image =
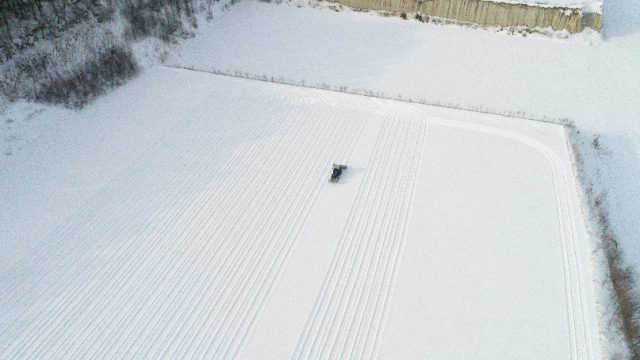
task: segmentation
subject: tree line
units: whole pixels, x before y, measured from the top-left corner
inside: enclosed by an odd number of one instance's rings
[[[93,21],[99,23],[113,19],[114,14],[118,13],[127,21],[129,34],[135,38],[146,36],[155,36],[167,40],[173,32],[181,29],[183,20],[188,20],[192,25],[196,26],[195,13],[195,6],[196,0],[0,0],[0,45],[3,51],[4,58],[10,58],[15,52],[31,45],[36,41],[43,38],[55,37],[69,28],[82,21]],[[203,0],[208,4],[216,0]]]

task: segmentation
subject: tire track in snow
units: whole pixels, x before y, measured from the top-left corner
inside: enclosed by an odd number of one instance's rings
[[[230,225],[229,220],[235,218],[236,223],[238,214],[241,209],[242,208],[237,206],[237,201],[233,201],[225,204],[220,208],[226,209],[221,222],[211,222],[206,226],[205,233],[210,234],[211,237],[219,237],[220,230],[229,226],[237,226],[237,223],[233,224]],[[197,249],[193,252],[199,252],[199,254],[196,253],[194,259],[186,255],[186,258],[193,260],[194,266],[201,266],[205,260],[209,261],[213,259],[207,258],[203,260],[201,257],[207,254]],[[244,187],[252,188],[258,185],[258,181],[263,181],[257,176],[253,177],[249,175],[247,178],[251,179],[249,183],[238,182]],[[258,157],[258,162],[260,165],[262,171],[274,165],[272,162],[266,161],[263,157]],[[183,284],[183,286],[172,288],[172,292],[176,291],[181,292],[185,289],[184,285],[181,280],[176,282]],[[179,273],[181,279],[188,278],[186,270]],[[274,153],[273,149],[266,151],[267,154],[272,154]],[[224,193],[229,194],[228,188],[224,188]],[[219,251],[216,251],[213,255],[218,256]],[[196,272],[197,268],[188,268]],[[171,309],[170,304],[167,304],[167,309]],[[250,195],[244,194],[245,198]],[[176,280],[172,277],[172,281]],[[159,314],[155,313],[154,316]]]
[[[226,280],[223,286],[223,296],[218,296],[213,307],[216,309],[222,300],[227,302],[221,306],[226,312],[217,311],[216,313],[212,312],[208,313],[208,317],[217,316],[216,320],[206,319],[205,323],[216,324],[216,333],[211,336],[211,332],[215,327],[207,327],[207,335],[194,338],[200,339],[200,343],[196,345],[196,350],[192,349],[193,344],[185,348],[188,354],[199,354],[208,357],[212,357],[206,351],[201,348],[206,340],[210,340],[212,342],[223,343],[226,349],[236,348],[236,352],[238,347],[235,343],[232,347],[227,346],[229,341],[233,342],[238,336],[228,336],[229,326],[234,326],[241,329],[244,324],[247,328],[247,331],[251,324],[244,321],[233,321],[226,325],[226,321],[230,314],[245,312],[251,312],[254,308],[254,314],[258,312],[255,306],[256,300],[267,295],[264,286],[259,286],[255,285],[255,274],[261,274],[263,278],[267,275],[267,282],[269,276],[273,275],[272,266],[267,272],[261,271],[261,267],[257,266],[253,266],[254,271],[253,273],[245,271],[241,272],[235,272],[236,276],[240,276],[240,278],[228,278],[225,276],[221,277]],[[232,261],[242,260],[239,266],[235,261],[233,265],[227,266],[228,269],[234,269],[238,267],[245,267],[248,271],[253,267],[250,265],[256,262],[260,265],[261,261],[274,260],[278,263],[283,264],[271,255],[263,256],[266,251],[274,251],[264,247],[257,249],[253,249],[254,253],[251,257],[247,257],[245,250],[241,251],[242,256],[237,256]],[[246,300],[238,307],[238,299],[243,297],[246,299],[254,299],[252,306],[246,307]],[[249,285],[246,278],[254,275],[253,286]],[[252,289],[257,290],[258,294],[249,295],[245,292]],[[292,226],[289,224],[284,224],[286,229],[294,229],[302,226]],[[274,245],[271,241],[263,242],[259,246],[270,245]],[[219,332],[222,328],[227,330],[223,336],[219,336]],[[320,171],[327,167],[321,161],[320,166]],[[305,185],[300,189],[303,194],[307,192]],[[269,236],[270,239],[277,239],[277,236]],[[255,254],[259,254],[262,256],[257,259]],[[320,139],[320,143],[325,143],[325,140]],[[279,210],[271,213],[278,214]],[[184,357],[184,351],[182,355],[176,357]],[[290,245],[285,248],[290,250]],[[224,320],[219,320],[222,315]],[[316,170],[310,173],[318,173]],[[309,203],[307,200],[301,203]],[[235,285],[230,289],[228,286]],[[324,175],[321,182],[324,182]],[[237,311],[228,309],[237,309]],[[241,331],[237,329],[236,333]],[[342,130],[337,131],[342,133]],[[174,357],[173,354],[169,357]]]
[[[345,306],[346,310],[356,308],[350,316],[343,316],[341,321],[337,328],[337,340],[331,349],[330,358],[345,357],[344,350],[349,349],[348,341],[354,338],[348,334],[360,334],[352,328],[359,316],[366,314],[371,304],[369,295],[374,292],[378,295],[375,284],[380,276],[376,277],[381,264],[386,267],[389,263],[387,256],[390,252],[387,245],[393,241],[393,237],[397,232],[399,207],[402,207],[402,202],[406,200],[398,196],[390,196],[381,207],[388,211],[383,216],[388,216],[389,220],[379,227],[372,247],[370,239],[364,239],[368,242],[366,246],[364,256],[370,259],[372,263],[366,264],[363,260],[360,264],[354,282],[356,286],[350,288],[348,299]],[[391,184],[391,193],[396,194],[406,188],[406,171],[410,166],[403,167],[398,173],[393,174],[402,180]],[[406,146],[414,140],[404,136],[400,141],[400,154],[407,150]],[[377,215],[373,222],[382,221]],[[352,318],[348,328],[348,318]],[[358,305],[363,303],[367,305],[363,307]],[[367,271],[363,271],[365,266],[368,266]],[[345,349],[338,354],[338,349]]]
[[[178,194],[174,194],[176,193],[170,190],[172,189],[159,189],[164,191],[157,191],[157,194],[171,194],[175,195],[173,200],[174,200],[183,195],[178,192]],[[165,230],[167,226],[172,224],[172,222],[168,222],[163,224],[158,228],[158,231],[163,231]],[[101,271],[96,271],[92,273],[95,274],[100,274],[110,276],[114,274],[112,273]],[[38,328],[42,331],[46,330],[45,329],[49,330],[50,329],[49,324],[42,324],[41,322],[41,325],[45,325]],[[141,234],[145,234],[149,235],[149,229],[145,226],[140,233]],[[130,225],[132,225],[131,228],[137,228],[139,224],[136,222],[129,221]],[[78,297],[76,293],[70,292],[69,291],[66,295],[70,297],[75,296],[77,298],[81,298],[83,297]],[[188,174],[188,172],[190,172],[196,174],[200,173],[198,172],[200,171],[195,171],[195,169],[186,169]],[[125,189],[128,187],[122,185],[121,183],[118,183],[118,189]],[[107,221],[106,222],[104,218],[102,219],[97,219],[97,222],[101,220],[109,225],[114,225],[114,224]],[[190,155],[202,156],[205,154],[201,152],[202,153],[191,153]],[[180,214],[180,210],[183,210],[183,208],[179,208],[175,211],[175,215],[176,215]],[[111,268],[113,269],[119,267],[119,263],[115,263]],[[165,167],[161,167],[159,173],[163,173],[166,169]],[[153,152],[152,152],[150,155],[157,158],[158,154]],[[145,163],[148,159],[143,159],[139,165],[141,165]],[[187,138],[187,142],[191,143],[193,140],[193,138]],[[127,251],[132,250],[129,248],[124,248],[123,251]],[[52,304],[47,304],[49,305],[44,307],[46,308],[50,308]],[[189,183],[190,178],[187,178],[185,183]],[[36,330],[36,332],[34,332],[34,338],[38,335]],[[224,128],[220,129],[215,129],[215,131],[225,130],[224,129]],[[78,271],[78,274],[85,274],[84,272]],[[203,162],[199,165],[207,165],[205,164],[207,163]],[[50,317],[48,318],[52,320],[56,318],[54,317]],[[89,237],[90,236],[95,234],[88,233]],[[201,166],[202,169],[206,168],[206,166]],[[207,175],[210,177],[213,174],[211,173]],[[169,203],[169,205],[171,201],[167,201],[169,202],[165,202],[165,204]],[[209,165],[216,164],[216,161]],[[167,206],[168,209],[173,209],[169,206]],[[148,243],[149,245],[153,242],[149,241]],[[63,280],[68,280],[68,278],[63,278]],[[135,244],[135,242],[131,242],[130,244]],[[148,236],[150,240],[151,240],[151,236]],[[84,279],[83,283],[85,283],[86,279]],[[188,200],[188,197],[183,200]],[[201,149],[207,151],[209,151],[206,149]],[[141,186],[136,187],[140,189]],[[145,183],[144,183],[140,185],[145,185]],[[149,217],[152,217],[156,215],[153,215]],[[116,225],[115,228],[119,228]],[[64,291],[64,286],[62,286],[62,287]],[[173,210],[176,210],[175,207]],[[109,288],[107,287],[102,287],[105,288]],[[184,159],[182,160],[186,160],[188,159]],[[108,217],[107,215],[107,219],[108,221]],[[115,226],[111,226],[112,228]],[[224,156],[224,154],[221,155]],[[197,181],[196,184],[198,184]],[[116,210],[117,212],[117,207]],[[74,269],[77,270],[79,269]],[[102,284],[104,283],[99,283]]]
[[[572,339],[572,359],[593,359],[595,355],[592,343],[588,337],[591,331],[589,319],[585,312],[586,300],[583,287],[584,277],[576,242],[575,225],[571,215],[575,213],[572,202],[568,195],[571,188],[562,164],[558,158],[547,157],[551,164],[555,196],[556,212],[558,219],[558,229],[564,268],[565,293],[567,304],[569,333]]]
[[[207,256],[209,249],[193,246],[189,254],[184,254],[179,257],[181,261],[172,263],[167,267],[180,269],[180,271],[167,272],[160,268],[155,270],[162,277],[146,283],[146,287],[138,291],[142,294],[147,293],[157,286],[174,283],[181,285],[170,288],[169,294],[156,292],[151,300],[154,304],[158,299],[165,298],[176,300],[175,296],[189,289],[189,275],[194,266],[202,263],[201,256]],[[247,184],[240,181],[230,180],[235,183],[234,188],[222,186],[219,192],[226,194],[226,200],[222,202],[214,201],[218,194],[209,197],[204,200],[208,205],[207,210],[202,216],[198,216],[197,220],[191,227],[191,231],[182,237],[186,239],[196,239],[201,242],[203,246],[207,246],[206,239],[202,239],[203,233],[214,238],[216,228],[211,226],[218,222],[209,222],[206,226],[202,223],[213,218],[226,219],[233,208],[232,203],[234,199],[230,195],[240,186],[247,186],[252,187],[259,178],[246,174],[252,183]],[[154,307],[152,313],[149,307],[146,312],[134,314],[134,325],[127,328],[131,331],[137,329],[136,325],[143,321],[147,322],[152,321],[156,325],[146,329],[157,329],[160,319],[164,319],[162,315],[167,315],[167,307],[171,309],[169,302],[162,302],[159,309]],[[117,326],[113,326],[111,330],[113,334],[105,337],[112,342],[119,343],[118,339],[124,341],[123,348],[137,343],[137,338],[127,333],[118,333]],[[257,155],[259,169],[263,169],[271,165],[258,155]],[[271,154],[273,150],[267,149],[266,153]],[[232,179],[237,178],[237,174],[233,174]],[[122,322],[128,317],[124,314]],[[109,349],[119,349],[114,346]],[[216,212],[224,209],[222,213]],[[176,310],[176,314],[182,314]],[[102,353],[99,349],[95,351]],[[103,344],[103,348],[108,346]],[[161,312],[162,308],[166,309]],[[245,176],[241,174],[241,178]]]
[[[406,224],[408,223],[426,126],[424,121],[409,121],[389,120],[384,124],[371,157],[368,172],[359,190],[346,227],[344,231],[321,290],[298,344],[294,358],[345,358],[368,357],[372,354],[379,336],[404,238]]]
[[[164,193],[169,193],[169,194],[173,192],[170,191],[168,191]],[[159,192],[159,194],[164,194],[161,192]],[[154,154],[154,156],[155,156],[155,155]],[[143,162],[144,162],[144,161],[143,160]],[[120,185],[120,184],[119,183],[119,185]],[[104,219],[103,218],[103,220],[104,220]],[[107,222],[108,224],[108,221]]]
[[[217,328],[216,333],[210,338],[215,341],[211,344],[216,347],[209,347],[201,353],[216,358],[227,358],[230,351],[236,347],[235,343],[228,344],[229,341],[240,341],[243,337],[236,336],[241,333],[240,324],[244,324],[249,318],[253,318],[250,314],[250,310],[255,308],[257,304],[262,302],[262,293],[266,293],[266,289],[270,289],[280,268],[282,263],[281,259],[285,258],[291,248],[291,242],[295,239],[302,228],[302,224],[306,218],[314,202],[303,199],[306,201],[297,201],[302,208],[296,221],[289,224],[284,224],[284,229],[294,229],[294,232],[290,232],[286,237],[282,236],[273,236],[274,240],[283,237],[283,242],[274,244],[275,248],[269,250],[275,254],[265,258],[265,262],[258,266],[254,267],[254,273],[250,274],[253,279],[250,283],[243,278],[235,283],[238,287],[242,286],[243,290],[256,290],[245,295],[239,308],[236,301],[232,306],[238,308],[239,312],[231,311],[227,312],[222,320],[213,321]],[[234,326],[225,327],[229,317],[232,314],[240,315],[242,320],[238,321],[237,319],[231,320]],[[316,189],[320,188],[318,185],[326,183],[326,177],[324,176],[315,179],[311,179],[316,185]],[[262,280],[256,276],[266,271],[269,277]],[[258,261],[254,254],[249,262]],[[321,164],[320,173],[326,173],[321,170],[327,168]],[[223,336],[219,336],[220,332],[225,328],[225,332]],[[313,197],[314,200],[318,192],[316,191]],[[252,302],[249,307],[247,302]],[[246,323],[250,326],[251,322]],[[284,230],[279,229],[279,232]]]
[[[368,271],[375,255],[379,243],[382,238],[381,234],[384,226],[396,226],[391,219],[386,221],[385,217],[396,210],[393,204],[395,183],[388,181],[389,173],[393,170],[391,165],[407,144],[400,136],[398,143],[391,152],[394,156],[386,162],[387,166],[383,174],[387,174],[387,178],[382,189],[377,189],[373,191],[392,195],[385,198],[380,197],[372,206],[376,210],[373,216],[367,218],[364,226],[370,226],[370,233],[363,232],[360,237],[352,240],[357,246],[354,253],[349,254],[346,259],[351,260],[344,267],[349,273],[339,296],[340,302],[337,303],[337,311],[332,316],[330,324],[323,340],[335,338],[330,357],[334,356],[335,349],[341,341],[346,319],[351,317],[353,295],[358,289],[362,289],[365,284],[361,277],[364,267]],[[322,342],[319,346],[322,354],[330,349],[328,344]],[[335,335],[331,335],[331,330],[335,330]],[[335,323],[340,319],[342,320],[339,324]],[[356,305],[359,299],[355,298]]]
[[[79,230],[86,230],[86,223],[103,226],[99,229],[93,229],[94,233],[100,233],[105,229],[113,228],[114,224],[104,221],[95,221],[97,216],[103,217],[106,215],[111,216],[115,211],[111,208],[105,208],[110,204],[115,204],[119,213],[122,214],[122,208],[129,210],[132,205],[148,205],[148,202],[141,202],[145,193],[143,188],[153,183],[153,178],[146,173],[147,168],[161,165],[156,160],[163,146],[167,134],[180,133],[180,128],[186,125],[181,122],[165,134],[162,141],[157,142],[131,165],[114,178],[104,190],[85,203],[84,207],[78,212],[77,217],[82,217],[85,221],[72,221],[53,231],[47,243],[62,243],[61,239],[66,239],[77,234]],[[44,273],[49,269],[42,270],[47,266],[51,268],[65,267],[64,260],[76,258],[71,255],[82,254],[75,246],[65,253],[50,254],[51,247],[45,247],[37,257],[39,261],[34,264],[29,264],[29,275]],[[23,294],[31,290],[28,286],[33,284],[22,281],[21,273],[25,272],[18,266],[8,273],[13,281],[2,281],[11,291],[6,295]],[[131,191],[128,183],[140,181],[140,191]],[[115,197],[122,197],[118,204],[107,200]],[[141,207],[134,210],[143,212],[150,207]],[[12,296],[6,296],[4,300],[11,301]],[[8,302],[2,302],[2,308],[7,307]],[[123,191],[127,193],[127,197],[121,196]],[[86,242],[73,245],[87,245]],[[57,261],[51,263],[50,258]],[[94,246],[89,250],[96,250]],[[119,216],[119,221],[124,216]],[[172,193],[162,193],[166,195]],[[85,246],[82,250],[87,250]]]
[[[191,212],[195,217],[185,224],[189,225],[187,230],[181,229],[177,236],[181,243],[186,243],[190,240],[200,239],[201,233],[201,225],[204,219],[216,215],[213,211],[221,205],[223,209],[229,200],[231,200],[229,196],[222,197],[222,201],[216,202],[210,199],[230,194],[229,188],[222,185],[214,193],[210,194],[210,198],[203,198],[204,207],[202,211]],[[170,272],[164,271],[160,264],[153,260],[153,255],[148,260],[155,266],[154,270],[150,273],[155,275],[154,279],[141,281],[146,285],[138,289],[134,288],[138,297],[142,297],[149,292],[153,292],[153,288],[158,287],[176,279],[167,280],[169,275],[175,275],[179,273],[178,271]],[[130,321],[135,324],[126,328],[129,331],[137,329],[142,315],[139,313],[132,313],[120,312],[120,317],[115,319],[118,321],[111,321],[111,327],[106,330],[110,334],[101,337],[113,342],[117,343],[116,339],[126,338],[127,332],[118,332],[118,326],[119,322]],[[172,262],[163,265],[168,268],[181,268],[184,263],[190,257],[184,256],[172,257]],[[153,298],[146,300],[155,303],[159,297],[167,295],[156,291]],[[107,343],[105,340],[98,350],[94,349],[92,351],[102,354]],[[234,182],[233,176],[229,175],[225,184]],[[226,172],[237,176],[238,174],[233,172],[233,168]],[[109,349],[119,349],[120,347],[113,346]],[[135,309],[135,306],[127,306],[131,309]],[[226,194],[221,193],[226,189]],[[241,172],[240,176],[245,176]],[[139,322],[135,322],[136,318]],[[131,320],[129,316],[133,317]]]
[[[581,264],[581,257],[578,253],[578,249],[575,225],[575,210],[569,194],[574,191],[567,174],[572,172],[564,166],[561,158],[547,145],[529,137],[512,131],[485,126],[463,123],[456,123],[443,120],[433,120],[430,122],[447,127],[457,128],[495,135],[525,144],[542,155],[549,164],[552,178],[556,208],[557,224],[561,256],[563,265],[564,289],[567,310],[568,332],[570,339],[570,351],[572,359],[593,359],[598,357],[594,348],[594,341],[598,341],[598,337],[592,333],[591,324],[586,308],[588,306],[584,288],[584,276]]]
[[[138,166],[132,166],[108,186],[97,196],[87,203],[94,206],[87,205],[89,216],[77,216],[83,221],[73,221],[52,234],[50,242],[62,243],[70,237],[90,236],[111,231],[119,225],[118,221],[126,221],[127,216],[151,209],[150,201],[142,202],[145,191],[132,191],[129,187],[129,183],[140,181],[138,189],[144,189],[152,184],[152,177],[144,171],[138,171],[139,165],[158,166],[148,154],[136,162]],[[62,253],[54,249],[54,254],[45,254],[38,257],[37,267],[32,276],[44,276],[43,282],[47,283],[49,289],[39,289],[37,296],[56,297],[56,293],[50,294],[45,291],[53,289],[63,291],[65,286],[52,286],[51,280],[58,285],[70,280],[67,276],[54,273],[51,269],[69,268],[68,273],[82,274],[74,266],[78,263],[78,259],[89,250],[96,251],[101,250],[90,247],[91,243],[79,241],[73,245],[81,245],[81,252],[74,248],[61,249]],[[32,295],[33,289],[30,282],[25,282],[24,286],[17,286],[8,295],[8,299]],[[155,154],[159,147],[157,143],[148,153]],[[171,192],[163,192],[163,199],[167,199]],[[149,207],[132,207],[143,204]],[[118,203],[107,199],[119,199]],[[129,196],[123,196],[127,191]],[[45,249],[50,251],[51,247]]]
[[[160,320],[169,315],[167,311],[174,311],[173,317],[178,314],[183,315],[181,311],[172,307],[173,303],[180,298],[175,296],[189,290],[190,284],[184,280],[190,279],[194,271],[203,270],[197,267],[202,266],[206,261],[211,259],[207,257],[209,251],[214,251],[214,256],[219,252],[214,249],[204,247],[202,248],[195,248],[188,254],[181,257],[190,260],[188,265],[183,261],[178,267],[183,270],[170,274],[164,273],[165,276],[172,275],[174,276],[162,282],[177,283],[181,285],[172,288],[169,294],[158,294],[154,299],[160,296],[166,296],[174,302],[167,302],[162,304],[163,311],[155,310],[151,313],[137,314],[138,321],[142,321],[148,317],[152,317],[155,325],[159,324]],[[199,223],[210,218],[214,218],[221,217],[222,222],[210,222],[205,225],[199,225],[194,226],[198,232],[198,236],[202,233],[207,234],[207,237],[214,238],[219,237],[220,230],[234,224],[230,225],[228,219],[237,218],[239,209],[236,199],[229,195],[234,193],[229,187],[222,187],[221,191],[228,195],[225,202],[221,204],[209,200],[208,203],[214,205],[210,211],[225,209],[224,213],[208,213],[201,217]],[[248,187],[250,188],[256,186],[256,182],[259,181],[259,177],[247,176],[250,180],[248,184],[238,180],[236,186]],[[260,172],[274,164],[257,155],[257,164],[260,164]],[[121,337],[129,339],[128,343],[135,344],[138,338],[128,336],[124,333]],[[158,329],[154,326],[148,329],[152,328],[160,331],[166,331],[167,325],[162,329]],[[140,334],[146,339],[152,331],[147,331],[145,335]],[[265,152],[269,154],[273,153],[273,147]],[[204,242],[202,246],[208,246]],[[179,306],[183,306],[182,302]],[[135,326],[130,328],[135,329]]]
[[[228,276],[229,272],[233,272],[235,270],[234,266],[216,266],[223,270],[224,274],[222,276],[219,272],[214,274],[218,280],[226,278],[224,275]],[[285,192],[279,191],[279,189],[269,189],[268,193],[274,194],[280,196]],[[207,280],[206,282],[210,288],[218,289],[218,287],[213,285],[217,283],[211,280]],[[260,208],[256,208],[255,214],[249,217],[253,219],[259,218],[258,214],[262,211]],[[224,252],[226,255],[221,258],[228,260],[229,251]],[[267,205],[272,202],[267,199],[262,201],[262,204],[267,204]],[[249,228],[245,226],[242,230],[246,230]],[[216,308],[216,303],[211,307]],[[219,301],[219,295],[215,301]],[[175,341],[179,338],[174,338]],[[197,306],[193,308],[199,308]],[[246,240],[246,235],[244,239]],[[293,149],[295,146],[292,146]],[[279,179],[280,181],[283,179]],[[275,157],[278,158],[278,156]]]
[[[411,218],[411,212],[413,208],[413,201],[415,194],[417,179],[421,162],[427,123],[419,121],[418,137],[416,148],[412,149],[413,156],[406,168],[407,172],[402,177],[406,180],[399,189],[409,189],[408,198],[408,206],[403,206],[395,221],[402,222],[398,241],[394,242],[389,241],[391,249],[391,262],[386,262],[382,276],[379,283],[379,290],[370,291],[366,302],[367,306],[373,303],[373,311],[366,309],[358,327],[354,350],[356,354],[360,352],[362,358],[373,358],[378,344],[386,316],[400,259],[404,246],[407,227]],[[365,315],[371,315],[371,323],[363,319]],[[384,257],[378,257],[378,266],[382,261]],[[370,355],[365,351],[371,347]],[[362,350],[357,346],[362,342]],[[368,328],[367,335],[363,332]],[[366,342],[372,340],[372,345]],[[382,299],[382,303],[378,303]]]
[[[335,118],[309,129],[309,125],[300,120],[289,128],[290,134],[275,145],[272,140],[267,148],[257,147],[254,153],[242,154],[254,161],[254,166],[245,166],[243,170],[262,171],[270,181],[259,186],[264,177],[248,176],[249,182],[233,181],[232,175],[219,183],[214,180],[205,183],[198,191],[177,193],[187,196],[179,206],[157,207],[149,217],[166,220],[149,228],[130,218],[132,208],[119,209],[115,206],[113,214],[102,214],[102,224],[73,225],[68,232],[72,236],[78,236],[78,227],[87,236],[94,236],[103,228],[112,228],[107,237],[123,236],[131,239],[111,249],[101,267],[93,269],[89,266],[74,268],[73,277],[66,277],[79,287],[71,292],[68,286],[59,291],[52,290],[51,300],[38,308],[42,313],[23,328],[18,339],[1,353],[25,358],[56,357],[92,358],[96,356],[133,357],[148,355],[169,356],[163,347],[170,342],[172,351],[185,349],[185,340],[197,340],[190,336],[193,323],[186,321],[210,311],[207,299],[216,299],[216,282],[190,282],[193,276],[214,273],[219,277],[223,270],[232,269],[231,276],[258,286],[236,288],[234,307],[244,318],[231,318],[223,306],[219,316],[230,319],[220,329],[227,338],[220,340],[219,353],[232,354],[237,352],[286,257],[312,204],[307,199],[315,197],[326,180],[326,171],[331,161],[354,146],[364,123],[343,121]],[[242,238],[248,241],[262,235],[263,245],[279,236],[285,239],[269,252],[261,252],[254,247],[259,243],[247,243],[247,249],[263,255],[259,263],[266,272],[251,272],[251,263],[245,261],[234,264],[243,269],[224,266],[228,263],[210,263],[205,255],[223,240],[240,237],[247,228]],[[304,168],[304,177],[291,184],[292,177],[285,182],[280,175],[282,159],[308,161],[313,164]],[[200,174],[199,180],[216,174],[208,164],[206,146],[202,146],[203,152],[187,154],[182,160],[203,156],[205,160],[188,163],[183,172]],[[242,213],[242,206],[237,203],[234,211],[230,195],[235,192],[244,195],[247,200],[258,193],[263,196],[255,211]],[[118,188],[134,188],[153,182],[146,174],[133,177],[125,187],[118,181]],[[167,250],[192,242],[199,244],[187,248],[192,252],[182,257],[165,254]],[[225,195],[232,210],[211,206],[216,197]],[[212,253],[219,259],[230,259],[234,248],[224,248]],[[185,320],[183,309],[195,303],[199,313],[191,313]],[[138,192],[130,204],[138,204],[148,192]],[[291,202],[287,189],[297,190],[297,202]],[[152,204],[168,204],[178,199],[177,195]],[[288,203],[287,218],[277,214]],[[236,252],[234,259],[243,260],[247,253]],[[277,232],[265,232],[278,223]],[[153,188],[159,195],[168,188]],[[123,191],[117,198],[126,199],[127,191]],[[200,327],[210,328],[211,323],[203,322]],[[208,138],[204,133],[200,138],[204,144]],[[259,213],[269,213],[269,217],[258,217]],[[182,183],[189,184],[195,179],[188,178]],[[237,187],[245,188],[245,192],[237,192]],[[207,193],[212,187],[219,191]],[[325,147],[331,138],[333,145]],[[205,221],[218,217],[220,221]],[[209,292],[201,292],[204,285]],[[261,300],[247,303],[247,299]],[[139,165],[150,159],[142,159]],[[143,348],[149,352],[139,352]]]
[[[380,132],[371,156],[371,160],[368,168],[371,169],[367,172],[356,197],[355,204],[350,213],[346,228],[341,236],[343,239],[351,234],[352,229],[357,226],[364,216],[357,216],[363,213],[362,208],[366,208],[372,197],[366,197],[366,194],[371,194],[375,179],[382,179],[382,175],[378,170],[380,164],[386,162],[390,147],[390,143],[385,136],[389,130],[390,122],[386,122],[384,128]],[[312,315],[303,332],[302,338],[298,345],[295,357],[298,358],[302,357],[301,350],[301,345],[305,344],[309,337],[313,327],[317,326],[316,322],[319,320],[320,313],[324,310],[322,306],[326,301],[327,296],[334,296],[330,294],[324,289],[332,289],[329,282],[333,282],[333,277],[338,264],[347,248],[353,246],[353,242],[348,244],[344,239],[340,244],[339,250],[334,255],[329,270],[329,274],[325,277],[322,295],[316,301]],[[379,159],[379,161],[373,161],[373,159]],[[311,347],[315,347],[314,343]]]
[[[336,159],[341,160],[336,163],[346,164],[350,163],[351,157],[359,141],[364,130],[364,121],[354,134],[358,134],[353,138],[353,142],[350,145],[350,149],[345,152],[347,153],[337,154]],[[276,277],[278,277],[282,271],[284,266],[284,262],[281,262],[277,268]],[[318,190],[314,195],[314,200],[309,204],[315,204],[320,193]],[[246,342],[248,335],[246,331],[240,342],[242,345]],[[305,214],[305,223],[311,211],[312,206],[309,206]],[[286,260],[290,255],[292,247],[289,247],[284,255]],[[255,321],[258,313],[254,313],[251,322],[252,325]],[[231,358],[236,358],[240,352],[238,348]],[[269,285],[269,292],[275,283],[275,278]],[[319,184],[326,183],[326,179],[323,178],[319,180]],[[297,236],[302,232],[302,228],[298,228]],[[267,297],[263,297],[260,303],[264,303]]]

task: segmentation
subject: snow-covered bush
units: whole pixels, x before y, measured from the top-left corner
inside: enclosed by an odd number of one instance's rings
[[[590,226],[599,243],[599,250],[602,255],[611,282],[609,292],[611,299],[616,305],[616,310],[611,320],[617,331],[622,335],[629,351],[628,357],[632,359],[640,359],[640,294],[637,290],[636,269],[628,264],[623,250],[619,245],[618,237],[612,227],[609,212],[610,206],[607,192],[593,180],[599,178],[594,174],[589,174],[590,169],[600,169],[593,162],[609,154],[601,143],[600,135],[590,135],[570,127],[568,131],[569,141],[574,159],[574,163],[581,186],[590,218]]]
[[[129,48],[118,45],[114,45],[83,63],[80,67],[69,72],[49,74],[44,80],[35,94],[35,100],[48,103],[63,104],[72,107],[82,107],[88,102],[102,93],[109,87],[120,85],[133,76],[138,72],[138,66]]]
[[[40,41],[33,46],[22,50],[1,65],[0,80],[0,92],[10,100],[25,99],[51,103],[63,104],[73,107],[82,106],[107,88],[120,84],[135,74],[138,68],[131,52],[121,36],[105,23],[99,26],[91,21],[74,26],[56,37]]]
[[[66,31],[82,23],[92,23],[96,25],[112,20],[115,9],[110,2],[112,0],[89,0],[85,1],[71,0],[34,0],[28,1],[20,0],[0,1],[0,18],[2,22],[0,29],[0,60],[6,61],[16,54],[35,45],[40,41],[62,37]]]
[[[196,1],[190,0],[155,0],[151,1],[139,0],[134,1],[127,1],[121,5],[120,12],[126,21],[128,28],[126,33],[136,39],[149,36],[156,37],[168,42],[175,34],[182,35],[188,31],[185,25],[190,27],[197,28],[196,10],[197,11]]]

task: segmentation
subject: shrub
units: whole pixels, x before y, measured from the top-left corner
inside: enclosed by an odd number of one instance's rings
[[[69,107],[78,108],[83,106],[103,92],[108,88],[122,84],[126,80],[134,76],[138,71],[138,66],[130,49],[120,43],[110,43],[94,52],[87,52],[83,47],[79,50],[83,55],[78,59],[62,59],[59,63],[51,60],[53,54],[46,52],[34,52],[15,59],[11,63],[0,77],[0,92],[10,100],[15,100],[19,98],[53,104],[62,104]]]
[[[153,36],[161,39],[164,41],[169,41],[173,35],[184,30],[183,25],[184,21],[188,22],[192,27],[197,27],[197,21],[195,15],[194,0],[153,0],[149,1],[141,0],[127,1],[122,7],[121,13],[129,25],[128,34],[135,39],[149,36]]]
[[[74,108],[80,108],[109,88],[123,84],[128,79],[138,73],[138,66],[130,50],[121,46],[114,46],[85,63],[80,67],[68,73],[58,73],[50,74],[40,87],[33,95],[33,99],[37,101],[54,104],[62,104]]]
[[[613,319],[618,327],[628,347],[630,359],[640,359],[640,294],[637,289],[636,272],[634,268],[625,264],[624,255],[618,244],[617,237],[611,225],[609,211],[610,205],[607,200],[607,193],[602,190],[598,190],[596,185],[587,173],[586,163],[589,158],[582,153],[579,143],[586,144],[590,141],[591,148],[600,154],[608,154],[602,143],[599,135],[592,136],[590,140],[582,141],[579,131],[572,127],[569,133],[571,150],[574,157],[576,170],[580,179],[588,207],[593,229],[603,254],[611,284],[611,297],[616,306],[616,311]]]
[[[40,0],[15,0],[11,1],[0,1],[0,53],[5,60],[9,60],[12,56],[34,45],[38,40],[56,38],[66,31],[83,22],[102,23],[112,20],[115,10],[115,3],[110,0],[89,0],[83,1],[69,0],[44,1]]]
[[[606,258],[612,284],[614,296],[618,306],[617,310],[622,332],[628,344],[632,359],[640,359],[640,294],[636,293],[635,270],[630,266],[624,266],[623,256],[609,222],[609,215],[606,204],[606,193],[601,193],[594,198],[592,206],[596,213],[600,237]]]

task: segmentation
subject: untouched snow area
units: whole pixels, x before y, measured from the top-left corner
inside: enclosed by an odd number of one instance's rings
[[[284,80],[298,84],[340,87],[361,92],[363,88],[387,96],[450,106],[563,122],[568,120],[574,123],[582,136],[582,150],[592,168],[596,191],[607,191],[612,226],[624,250],[626,260],[640,269],[640,80],[640,2],[629,0],[610,0],[604,5],[605,39],[586,39],[577,36],[564,41],[537,36],[521,37],[455,26],[441,26],[345,10],[339,13],[323,6],[316,8],[248,2],[239,3],[233,11],[217,22],[202,25],[198,36],[185,42],[181,54],[173,63],[182,66]],[[592,140],[597,137],[600,149],[593,151]]]
[[[49,116],[66,124],[64,141],[46,136],[2,162],[3,233],[24,235],[31,245],[13,253],[17,261],[3,259],[5,268],[0,277],[0,357],[5,358],[359,358],[469,358],[504,358],[597,359],[601,357],[590,244],[581,212],[563,127],[515,119],[166,68],[156,67],[79,112],[49,111]],[[331,163],[346,163],[349,167],[338,185],[329,182]],[[2,243],[2,252],[22,245],[20,239]]]

